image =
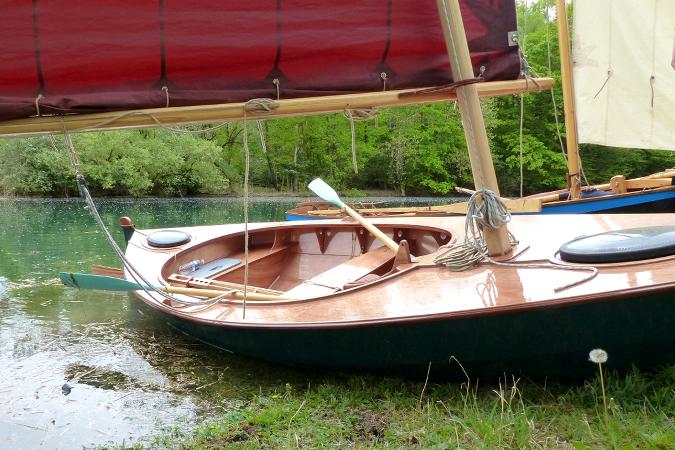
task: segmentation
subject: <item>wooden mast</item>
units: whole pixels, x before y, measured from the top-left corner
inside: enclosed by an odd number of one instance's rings
[[[489,189],[500,195],[495,172],[490,151],[476,84],[469,84],[457,88],[457,97],[466,139],[476,190]],[[454,82],[475,78],[474,74],[458,0],[437,0],[438,9],[450,61]],[[493,256],[506,254],[511,250],[506,225],[496,230],[483,229],[489,255]]]
[[[562,87],[564,107],[564,117],[566,133],[568,171],[567,179],[570,195],[570,199],[579,199],[581,191],[580,168],[578,142],[574,99],[573,94],[573,78],[569,45],[568,23],[565,0],[556,0],[556,9],[561,69]]]

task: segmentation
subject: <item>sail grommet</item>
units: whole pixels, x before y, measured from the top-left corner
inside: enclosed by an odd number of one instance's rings
[[[151,233],[147,237],[147,242],[150,247],[161,248],[169,248],[179,246],[187,243],[191,241],[192,237],[188,234],[184,232],[176,230],[162,230]]]

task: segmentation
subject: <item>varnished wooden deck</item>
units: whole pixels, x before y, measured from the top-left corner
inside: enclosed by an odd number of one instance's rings
[[[274,327],[341,327],[380,322],[433,320],[445,317],[471,316],[535,308],[547,308],[574,302],[596,302],[654,292],[671,292],[675,302],[675,256],[632,263],[597,265],[599,274],[592,280],[559,292],[554,289],[585,277],[588,273],[547,269],[530,269],[484,264],[463,272],[455,272],[432,264],[433,254],[420,257],[418,263],[399,267],[400,271],[365,286],[337,293],[324,290],[317,291],[318,298],[272,302],[247,302],[244,320],[242,302],[226,301],[206,310],[192,313],[189,308],[171,308],[143,293],[137,293],[148,304],[167,313],[202,322],[231,326]],[[559,246],[575,237],[626,228],[675,224],[675,214],[654,215],[595,215],[515,216],[508,228],[520,241],[515,262],[547,261],[556,259]],[[180,248],[163,251],[146,249],[145,236],[135,233],[126,255],[149,281],[165,283],[161,268],[173,258],[180,259],[181,253],[201,245],[207,248],[209,241],[217,237],[242,231],[243,225],[225,225],[183,229],[194,237],[193,241]],[[427,227],[443,230],[459,240],[463,239],[464,217],[374,218],[374,224]],[[302,223],[250,224],[249,230],[328,226],[345,221],[322,221],[320,226],[316,222]],[[331,241],[325,251],[331,256],[331,245],[340,245]],[[302,268],[302,261],[294,261],[294,265]],[[334,256],[349,264],[343,256]],[[313,263],[321,259],[314,255]]]

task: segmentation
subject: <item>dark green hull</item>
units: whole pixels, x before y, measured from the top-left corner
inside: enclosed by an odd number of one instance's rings
[[[600,347],[609,353],[608,369],[624,370],[634,365],[646,370],[675,361],[675,293],[670,292],[601,301],[588,301],[564,305],[531,308],[523,310],[463,317],[431,319],[338,327],[251,328],[207,324],[167,315],[173,326],[203,342],[234,353],[284,364],[319,368],[335,371],[353,371],[424,376],[431,361],[432,375],[459,378],[464,376],[454,357],[472,377],[495,377],[510,373],[532,377],[571,378],[595,373],[598,368],[588,361],[588,351]]]

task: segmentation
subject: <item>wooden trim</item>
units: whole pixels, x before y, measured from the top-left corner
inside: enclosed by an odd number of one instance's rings
[[[246,103],[238,103],[161,108],[135,110],[123,112],[112,112],[74,115],[34,117],[0,122],[0,135],[22,135],[55,134],[61,133],[63,127],[70,132],[152,127],[163,125],[192,124],[243,120]],[[444,91],[429,92],[417,89],[387,91],[282,100],[277,101],[278,108],[263,115],[257,115],[247,112],[247,116],[260,119],[341,112],[348,109],[377,108],[439,102],[456,100],[456,93]],[[537,78],[536,83],[526,80],[495,81],[475,84],[475,88],[481,97],[495,97],[551,89],[554,84],[553,78]]]
[[[91,269],[91,274],[110,276],[123,279],[126,279],[123,269],[94,264]]]
[[[659,179],[663,180],[668,179],[669,183],[665,184],[665,186],[673,185],[673,178],[675,178],[675,169],[669,169],[664,171],[655,173],[642,177],[635,178],[627,180],[629,186],[639,186],[639,181],[650,180],[655,180]],[[611,182],[609,183],[592,186],[593,188],[603,190],[607,190],[611,188]]]
[[[186,275],[176,274],[172,274],[168,277],[168,281],[175,286],[181,286],[191,288],[197,288],[219,290],[227,291],[232,290],[236,290],[243,291],[246,286],[242,284],[226,282],[207,278],[195,277],[191,277]],[[254,292],[271,295],[282,295],[283,291],[258,287],[249,285],[245,288],[250,292]]]

